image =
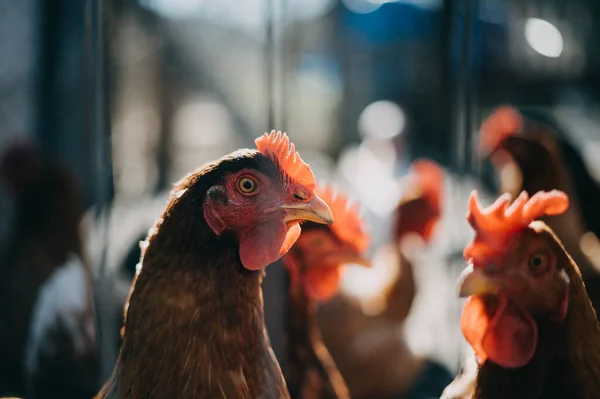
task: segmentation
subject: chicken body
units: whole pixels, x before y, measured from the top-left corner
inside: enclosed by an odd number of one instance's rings
[[[322,340],[319,328],[316,322],[317,302],[309,297],[301,285],[300,287],[290,287],[290,293],[288,299],[288,311],[286,323],[287,353],[285,378],[292,399],[327,399],[345,399],[350,398],[348,390],[344,381]]]
[[[424,391],[437,395],[452,377],[440,366],[423,358],[415,356],[404,338],[403,324],[410,312],[417,290],[412,263],[403,251],[402,242],[410,236],[416,236],[426,242],[431,239],[437,222],[441,214],[441,204],[443,197],[443,170],[432,161],[420,160],[412,164],[412,172],[403,183],[404,195],[397,207],[395,227],[393,231],[393,245],[398,271],[397,276],[383,295],[385,307],[379,314],[366,314],[359,299],[344,292],[319,308],[319,322],[324,341],[349,388],[352,398],[374,398],[421,397]]]
[[[361,253],[367,249],[370,239],[366,233],[356,207],[349,207],[345,196],[328,187],[317,191],[332,210],[335,221],[330,227],[311,223],[304,224],[302,234],[290,251],[282,259],[288,271],[289,279],[287,323],[287,355],[286,379],[292,398],[313,399],[321,398],[340,399],[350,398],[349,392],[343,379],[323,342],[316,317],[318,303],[331,299],[338,291],[341,270],[346,263],[352,263],[368,266],[369,262]]]
[[[285,253],[300,234],[298,223],[301,219],[331,224],[331,210],[314,194],[311,184],[312,172],[292,150],[290,157],[288,136],[273,133],[265,138],[270,144],[266,151],[240,150],[185,177],[173,190],[171,198],[161,218],[149,234],[142,258],[142,267],[136,277],[126,313],[125,331],[120,355],[112,377],[98,397],[139,398],[289,398],[281,371],[270,347],[264,324],[261,284],[266,266]]]
[[[540,192],[530,199],[523,193],[508,210],[509,197],[503,197],[487,209],[477,210],[476,198],[472,197],[469,220],[477,234],[474,243],[464,251],[469,265],[459,280],[461,296],[469,296],[463,312],[461,324],[465,336],[476,352],[480,364],[473,386],[473,398],[489,399],[498,398],[596,398],[600,389],[600,328],[586,292],[579,270],[551,229],[541,221],[531,221],[543,215],[555,215],[564,212],[564,194]]]

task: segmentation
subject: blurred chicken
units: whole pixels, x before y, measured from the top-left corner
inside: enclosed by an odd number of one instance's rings
[[[444,174],[442,169],[434,162],[423,159],[414,162],[411,166],[411,173],[407,176],[402,184],[405,190],[404,194],[397,207],[394,233],[395,247],[399,261],[399,272],[395,283],[391,285],[386,295],[386,303],[384,315],[393,320],[401,323],[405,321],[411,309],[416,292],[412,262],[410,260],[410,251],[416,240],[421,240],[425,243],[430,242],[442,213]]]
[[[600,237],[600,211],[596,205],[597,198],[600,197],[600,188],[589,172],[578,152],[558,130],[539,118],[526,118],[514,107],[504,106],[497,109],[482,123],[480,147],[482,155],[488,156],[500,175],[500,192],[510,192],[514,199],[523,189],[532,195],[539,191],[557,189],[565,192],[572,202],[565,214],[548,220],[548,224],[564,243],[567,249],[580,267],[584,276],[596,275],[597,271],[583,252],[580,244],[582,236],[588,231]]]
[[[514,107],[504,106],[497,109],[483,124],[481,130],[481,147],[482,153],[490,156],[501,177],[501,193],[508,192],[512,194],[514,199],[523,189],[533,196],[537,191],[557,189],[565,192],[571,200],[569,209],[563,214],[550,219],[543,219],[562,241],[569,253],[581,269],[588,292],[596,310],[600,305],[600,244],[596,238],[600,233],[600,211],[596,204],[600,194],[600,187],[590,174],[577,150],[552,127],[531,118],[524,118]]]
[[[310,167],[303,162],[286,135],[274,131],[255,140],[258,150],[239,150],[204,166],[181,180],[173,189],[165,210],[149,233],[127,307],[124,335],[120,355],[112,376],[98,397],[139,398],[204,398],[277,399],[289,397],[279,365],[273,355],[265,328],[261,288],[265,268],[285,254],[301,234],[300,221],[332,224],[331,210],[315,193],[315,179]]]
[[[397,277],[383,294],[383,307],[379,313],[365,312],[361,299],[344,292],[319,308],[319,322],[324,341],[349,388],[352,398],[425,398],[439,395],[452,377],[443,367],[413,354],[404,338],[403,324],[410,311],[416,291],[411,262],[406,251],[411,249],[416,239],[428,242],[431,238],[436,224],[441,214],[443,175],[442,169],[431,161],[421,160],[412,164],[411,173],[404,181],[405,195],[398,206],[393,249],[398,266]]]
[[[536,193],[531,199],[525,191],[511,204],[511,195],[505,194],[487,208],[481,209],[475,192],[471,195],[467,220],[475,232],[475,238],[464,251],[467,267],[459,279],[460,297],[469,297],[464,306],[461,321],[461,328],[465,337],[476,353],[479,366],[469,394],[462,396],[451,396],[445,393],[444,398],[470,397],[486,399],[503,398],[597,398],[600,391],[600,327],[584,287],[578,267],[565,250],[559,239],[546,224],[538,220],[541,216],[553,216],[563,214],[569,206],[568,197],[561,191],[543,192]]]
[[[332,359],[323,343],[316,319],[317,304],[331,299],[338,291],[340,275],[345,264],[349,263],[369,266],[369,261],[361,254],[368,248],[369,240],[355,206],[349,207],[347,198],[343,195],[335,193],[331,188],[317,189],[318,195],[328,204],[333,214],[334,222],[330,227],[310,222],[303,224],[301,236],[296,243],[282,259],[289,273],[289,287],[287,321],[287,348],[288,358],[285,375],[288,388],[292,398],[312,399],[339,398],[350,398],[348,390]]]
[[[83,210],[81,191],[74,177],[65,169],[54,161],[42,159],[28,143],[22,142],[9,147],[0,161],[0,179],[13,195],[16,209],[10,239],[0,255],[0,303],[0,394],[25,395],[29,398],[91,398],[100,387],[99,364],[95,339],[95,319],[92,300],[90,270],[85,261],[79,234],[79,225]]]

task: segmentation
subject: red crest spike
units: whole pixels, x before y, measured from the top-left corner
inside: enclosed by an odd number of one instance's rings
[[[259,152],[269,157],[278,164],[283,169],[290,179],[304,186],[310,190],[314,190],[316,184],[314,175],[309,165],[302,160],[300,156],[295,150],[294,144],[290,142],[289,138],[286,133],[279,131],[272,130],[269,134],[265,133],[260,137],[255,140],[255,144]]]
[[[370,243],[370,237],[364,228],[364,223],[359,214],[358,207],[354,204],[350,204],[347,196],[334,190],[331,186],[317,186],[317,195],[329,205],[334,217],[334,222],[330,227],[339,240],[353,246],[358,252],[362,252],[366,250]]]
[[[541,190],[530,198],[524,190],[514,202],[510,204],[511,196],[507,193],[503,194],[492,204],[486,208],[482,208],[478,200],[477,191],[472,191],[469,200],[467,220],[475,232],[475,238],[464,250],[464,259],[483,259],[505,250],[514,234],[526,228],[534,221],[543,216],[558,215],[563,213],[568,209],[569,203],[568,197],[564,192],[557,190],[546,192]]]

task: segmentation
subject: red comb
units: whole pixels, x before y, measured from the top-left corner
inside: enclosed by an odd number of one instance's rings
[[[444,170],[436,163],[427,159],[418,159],[413,162],[411,166],[411,170],[414,174],[423,191],[423,195],[427,197],[427,198],[435,209],[438,210],[441,208],[442,195],[444,182]]]
[[[311,169],[308,164],[304,162],[296,151],[293,143],[291,143],[286,133],[279,131],[272,130],[269,134],[265,133],[260,137],[255,140],[256,147],[262,154],[268,156],[280,166],[291,179],[313,191],[316,185],[315,178]]]
[[[347,196],[335,191],[331,186],[321,187],[317,188],[317,195],[327,203],[333,213],[334,222],[330,227],[334,234],[343,242],[353,246],[358,252],[362,252],[366,250],[370,243],[370,237],[363,227],[363,220],[360,218],[358,208],[356,204],[350,205]]]
[[[512,135],[516,134],[523,129],[523,118],[517,109],[511,106],[503,106],[496,109],[482,124],[481,129],[480,148],[485,153],[491,152],[497,148],[503,140]]]
[[[533,221],[545,215],[558,215],[564,213],[569,205],[569,198],[563,191],[553,190],[549,192],[539,191],[530,198],[524,190],[514,202],[510,204],[511,196],[507,193],[498,198],[493,204],[484,209],[479,204],[477,192],[473,191],[470,196],[469,201],[467,220],[476,233],[474,240],[464,250],[464,259],[483,259],[504,250],[515,233],[524,229]]]

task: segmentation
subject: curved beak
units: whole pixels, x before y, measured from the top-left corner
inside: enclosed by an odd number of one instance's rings
[[[494,295],[498,294],[501,288],[500,282],[490,276],[482,269],[478,268],[475,270],[471,264],[461,273],[458,279],[458,283],[459,297],[463,298],[473,295]]]
[[[284,204],[278,207],[279,210],[283,210],[285,213],[284,222],[296,221],[310,221],[321,224],[327,224],[331,225],[333,222],[333,215],[331,210],[327,204],[319,197],[316,194],[313,199],[307,202],[303,202]]]

